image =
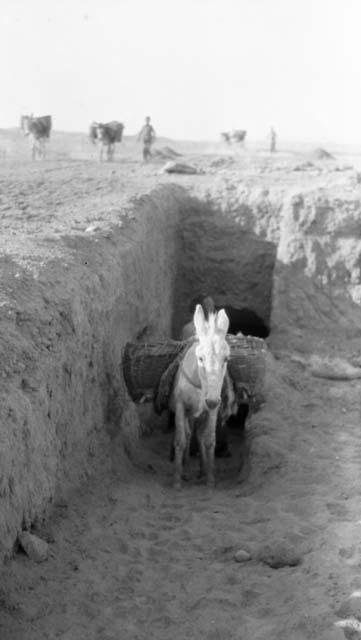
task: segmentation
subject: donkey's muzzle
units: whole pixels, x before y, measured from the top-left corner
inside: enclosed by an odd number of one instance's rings
[[[220,403],[220,399],[206,399],[205,402],[206,405],[209,410],[213,410],[217,408],[218,407]]]

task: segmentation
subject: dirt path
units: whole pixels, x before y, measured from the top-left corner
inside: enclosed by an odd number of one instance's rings
[[[259,475],[252,469],[247,480],[237,484],[237,469],[241,444],[238,433],[232,433],[233,458],[217,461],[217,489],[212,493],[196,480],[197,460],[192,461],[192,480],[178,493],[171,488],[172,467],[168,461],[170,434],[154,434],[142,440],[136,465],[129,463],[110,477],[106,475],[80,490],[68,504],[57,505],[51,527],[53,538],[50,560],[35,566],[21,553],[5,568],[0,595],[1,608],[0,635],[2,640],[39,640],[43,638],[69,640],[193,639],[198,638],[249,640],[330,639],[343,637],[343,631],[334,627],[340,605],[356,589],[361,589],[360,552],[360,440],[359,381],[337,383],[301,375],[290,360],[282,363],[284,379],[288,379],[289,403],[273,413],[272,421],[286,420],[290,431],[283,435],[284,446],[279,458],[270,456]],[[288,547],[296,557],[295,566],[271,567],[265,561],[284,553]],[[236,563],[234,555],[240,548],[252,554],[248,562]],[[256,417],[250,424],[248,438],[251,442],[258,428]]]

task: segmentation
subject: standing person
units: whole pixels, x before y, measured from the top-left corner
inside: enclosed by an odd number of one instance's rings
[[[137,141],[142,140],[143,144],[143,159],[146,163],[151,156],[151,147],[155,140],[155,131],[153,127],[150,123],[151,118],[149,116],[145,118],[145,123],[142,128],[138,135]]]
[[[271,153],[276,152],[276,137],[277,139],[276,133],[273,127],[271,127],[270,134],[270,151]]]

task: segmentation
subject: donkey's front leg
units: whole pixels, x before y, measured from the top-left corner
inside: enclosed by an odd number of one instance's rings
[[[205,432],[207,428],[207,424],[208,416],[206,418],[203,414],[201,417],[197,418],[196,425],[196,434],[198,443],[200,462],[199,478],[202,478],[205,474],[207,466],[207,461],[205,443]]]
[[[186,474],[185,471],[189,466],[190,456],[190,446],[191,436],[193,432],[194,426],[194,419],[191,415],[187,414],[186,416],[184,434],[185,432],[185,439],[186,441],[184,454],[183,458],[183,462],[184,470],[183,475],[184,479],[188,479]]]
[[[214,468],[215,450],[216,436],[217,410],[209,411],[207,423],[204,433],[203,440],[206,468],[206,479],[208,487],[214,487],[215,483]]]
[[[174,480],[174,488],[181,488],[182,484],[182,476],[184,456],[187,446],[187,436],[189,429],[188,420],[182,403],[177,403],[175,410],[175,427],[174,450],[175,465]]]

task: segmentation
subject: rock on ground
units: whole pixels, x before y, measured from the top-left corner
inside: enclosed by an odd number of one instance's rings
[[[21,546],[30,559],[37,563],[45,561],[48,557],[49,547],[48,543],[44,541],[37,536],[30,533],[26,531],[19,534],[19,542]]]

